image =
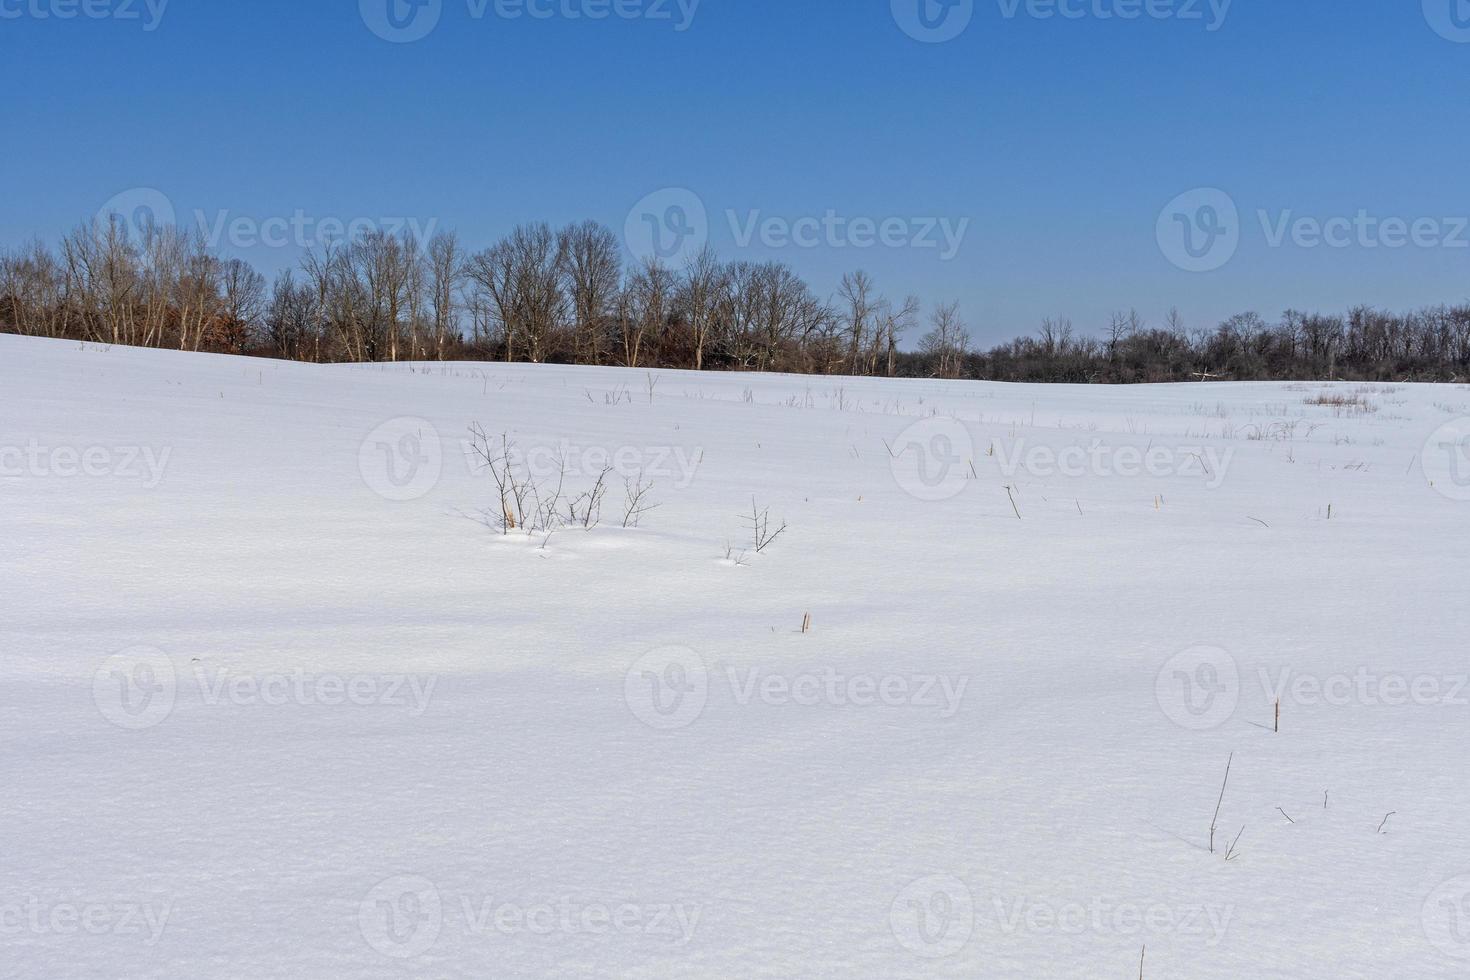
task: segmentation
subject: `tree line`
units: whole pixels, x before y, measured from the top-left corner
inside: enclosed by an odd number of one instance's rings
[[[40,242],[0,252],[0,331],[46,337],[315,361],[489,360],[723,370],[1088,383],[1158,382],[1209,379],[1461,380],[1470,377],[1470,305],[1432,307],[1400,314],[1359,306],[1342,315],[1287,310],[1276,323],[1246,312],[1207,329],[1189,329],[1176,310],[1154,326],[1132,311],[1116,313],[1098,336],[1082,335],[1064,318],[1045,320],[1037,332],[985,350],[973,349],[957,303],[939,303],[927,311],[918,297],[890,298],[861,270],[844,275],[834,294],[823,299],[784,262],[724,261],[708,246],[678,268],[654,259],[627,263],[615,233],[592,221],[555,229],[544,223],[523,225],[485,250],[471,252],[449,231],[421,241],[409,233],[374,232],[307,250],[298,266],[269,281],[246,262],[213,255],[200,236],[174,227],[146,227],[136,234],[118,217],[74,228],[54,249]],[[901,351],[900,340],[917,333],[917,345]]]

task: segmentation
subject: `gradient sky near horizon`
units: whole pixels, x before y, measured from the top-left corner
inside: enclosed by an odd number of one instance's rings
[[[1251,308],[1273,319],[1288,307],[1339,311],[1360,302],[1396,308],[1470,300],[1470,131],[1463,106],[1470,79],[1470,0],[1293,0],[278,0],[0,0],[0,78],[6,85],[0,248],[59,236],[114,201],[158,203],[270,275],[293,265],[322,222],[403,219],[423,229],[455,229],[471,248],[483,247],[521,221],[599,219],[639,250],[656,230],[709,239],[725,258],[785,260],[826,296],[846,269],[866,269],[889,295],[959,301],[973,337],[982,344],[1033,331],[1043,316],[1069,316],[1081,332],[1099,333],[1112,310],[1134,307],[1152,324],[1175,305],[1193,328]],[[940,229],[964,232],[951,256]]]

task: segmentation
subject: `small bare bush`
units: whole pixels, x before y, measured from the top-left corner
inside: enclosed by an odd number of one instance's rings
[[[1315,406],[1332,408],[1336,416],[1341,417],[1376,413],[1379,409],[1378,405],[1370,400],[1365,393],[1323,392],[1306,399],[1305,404]]]
[[[622,527],[627,528],[635,528],[639,526],[644,515],[660,506],[651,500],[649,495],[654,488],[654,483],[645,483],[641,472],[636,480],[625,479],[625,508]]]
[[[751,533],[755,552],[760,555],[787,530],[788,526],[784,521],[773,530],[768,508],[762,508],[752,497],[752,513],[740,518]]]
[[[543,535],[548,542],[553,533],[564,528],[593,529],[600,524],[612,467],[606,467],[599,473],[590,489],[573,496],[566,490],[567,463],[559,458],[554,480],[538,481],[524,464],[518,463],[515,447],[506,434],[491,438],[477,423],[471,426],[470,454],[489,474],[496,487],[497,503],[491,510],[488,523],[507,535],[514,531],[523,531],[529,535]],[[653,508],[646,498],[653,485],[643,486],[640,478],[637,496],[624,515],[624,526]]]

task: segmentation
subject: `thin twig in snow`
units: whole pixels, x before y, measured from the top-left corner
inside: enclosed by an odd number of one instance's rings
[[[1233,753],[1230,754],[1217,805],[1210,828],[1210,835],[1209,848],[1211,854],[1215,853],[1214,843],[1220,810],[1222,806],[1230,772],[1233,764]]]

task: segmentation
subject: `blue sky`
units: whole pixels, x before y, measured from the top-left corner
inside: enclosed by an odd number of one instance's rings
[[[1287,306],[1339,310],[1361,301],[1395,308],[1470,299],[1470,203],[1464,97],[1470,77],[1470,0],[1233,0],[1056,0],[756,0],[658,0],[452,0],[397,11],[419,40],[393,43],[384,0],[167,0],[85,0],[4,0],[0,0],[0,77],[6,88],[0,246],[57,237],[120,194],[156,189],[184,224],[243,221],[220,242],[270,274],[292,265],[319,220],[409,219],[421,228],[452,228],[477,249],[522,221],[597,218],[622,234],[638,202],[696,201],[707,217],[699,228],[727,258],[784,259],[826,295],[846,270],[865,268],[888,293],[957,301],[980,343],[1032,331],[1043,316],[1069,315],[1080,331],[1097,332],[1113,309],[1135,307],[1154,324],[1174,305],[1194,327],[1249,308],[1274,318]],[[791,245],[781,230],[831,214],[839,228]],[[280,247],[256,243],[252,232],[277,233],[298,215],[306,224]],[[861,226],[889,221],[889,243],[865,241]],[[920,40],[919,3],[945,41]],[[772,231],[742,242],[740,230],[773,219]],[[942,228],[963,232],[953,256],[943,246]],[[1187,230],[1204,256],[1191,259],[1178,240]]]

